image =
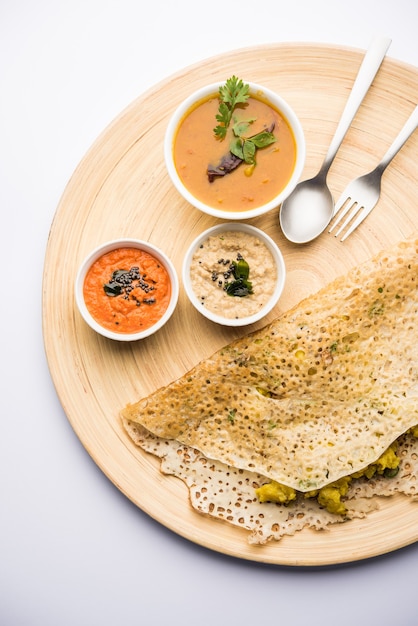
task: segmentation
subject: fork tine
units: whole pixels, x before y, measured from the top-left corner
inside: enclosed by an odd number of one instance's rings
[[[363,207],[363,208],[341,239],[342,242],[362,223],[376,205],[377,201],[368,207]]]
[[[364,206],[356,202],[353,209],[339,228],[335,234],[335,237],[338,237],[343,230],[347,227],[351,220],[360,212],[363,207]]]
[[[345,196],[345,194],[343,194],[338,201],[335,206],[334,213],[334,218],[336,218],[333,223],[328,232],[332,233],[332,231],[350,210],[356,205],[356,201],[349,196]]]
[[[343,207],[346,202],[353,201],[352,195],[351,194],[349,190],[349,186],[347,186],[338,199],[335,203],[333,218],[337,214],[339,210]]]

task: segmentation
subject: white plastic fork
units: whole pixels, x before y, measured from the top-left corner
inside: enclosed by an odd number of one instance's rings
[[[376,205],[380,197],[381,189],[381,178],[386,168],[418,126],[418,104],[378,165],[370,172],[355,179],[349,183],[341,195],[335,206],[333,220],[339,211],[339,213],[328,232],[332,232],[345,216],[349,213],[349,215],[335,233],[335,237],[338,237],[351,222],[351,224],[345,232],[341,239],[343,241],[362,223]]]

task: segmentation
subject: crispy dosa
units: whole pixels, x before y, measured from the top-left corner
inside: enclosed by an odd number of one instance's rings
[[[285,536],[291,536],[307,527],[318,530],[356,518],[361,519],[379,507],[381,499],[400,494],[414,501],[418,500],[418,441],[411,432],[399,437],[398,454],[401,460],[400,470],[396,476],[390,479],[377,475],[370,480],[363,478],[352,482],[345,497],[345,515],[335,515],[319,504],[316,498],[305,498],[305,494],[298,493],[296,499],[287,506],[270,502],[260,503],[255,490],[269,480],[262,475],[228,466],[220,462],[208,459],[197,450],[171,439],[160,439],[138,424],[124,419],[123,424],[132,440],[137,446],[161,460],[160,472],[180,478],[188,487],[191,506],[199,513],[235,526],[247,532],[247,539],[250,544],[262,545],[272,540],[278,541]]]
[[[418,423],[418,238],[412,238],[381,254],[336,280],[264,328],[233,342],[199,364],[180,379],[122,410],[121,417],[128,431],[140,446],[146,438],[144,434],[150,433],[151,439],[171,441],[176,449],[189,448],[207,459],[226,467],[271,479],[302,492],[318,489],[342,477],[360,470],[376,460],[392,442]]]

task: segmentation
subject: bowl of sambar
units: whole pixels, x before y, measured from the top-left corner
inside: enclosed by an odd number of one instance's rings
[[[245,220],[261,215],[279,206],[295,187],[300,178],[305,162],[306,150],[304,134],[300,121],[291,107],[283,98],[271,90],[255,83],[246,83],[234,76],[224,82],[213,83],[198,90],[185,99],[176,109],[167,126],[164,144],[164,155],[168,173],[175,187],[185,200],[198,209],[215,217],[231,220]]]

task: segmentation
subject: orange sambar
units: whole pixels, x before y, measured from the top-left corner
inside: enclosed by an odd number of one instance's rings
[[[276,142],[265,148],[256,151],[256,167],[250,169],[244,162],[232,172],[209,183],[207,172],[208,166],[217,166],[224,155],[229,152],[229,146],[233,136],[231,126],[225,139],[221,140],[215,136],[213,129],[216,125],[216,116],[219,105],[218,94],[200,102],[187,113],[179,125],[174,142],[173,153],[176,169],[183,183],[196,198],[215,209],[238,211],[251,210],[265,204],[282,191],[289,181],[294,170],[296,159],[296,142],[289,125],[280,112],[265,101],[250,96],[246,104],[234,108],[233,119],[240,121],[256,119],[251,125],[249,135],[254,135],[269,127],[273,123]]]
[[[124,247],[110,251],[98,258],[89,269],[86,275],[83,288],[83,293],[86,306],[92,316],[101,326],[114,332],[127,333],[139,332],[147,329],[156,323],[164,314],[169,304],[171,293],[171,285],[168,273],[162,263],[149,253],[136,248]]]

